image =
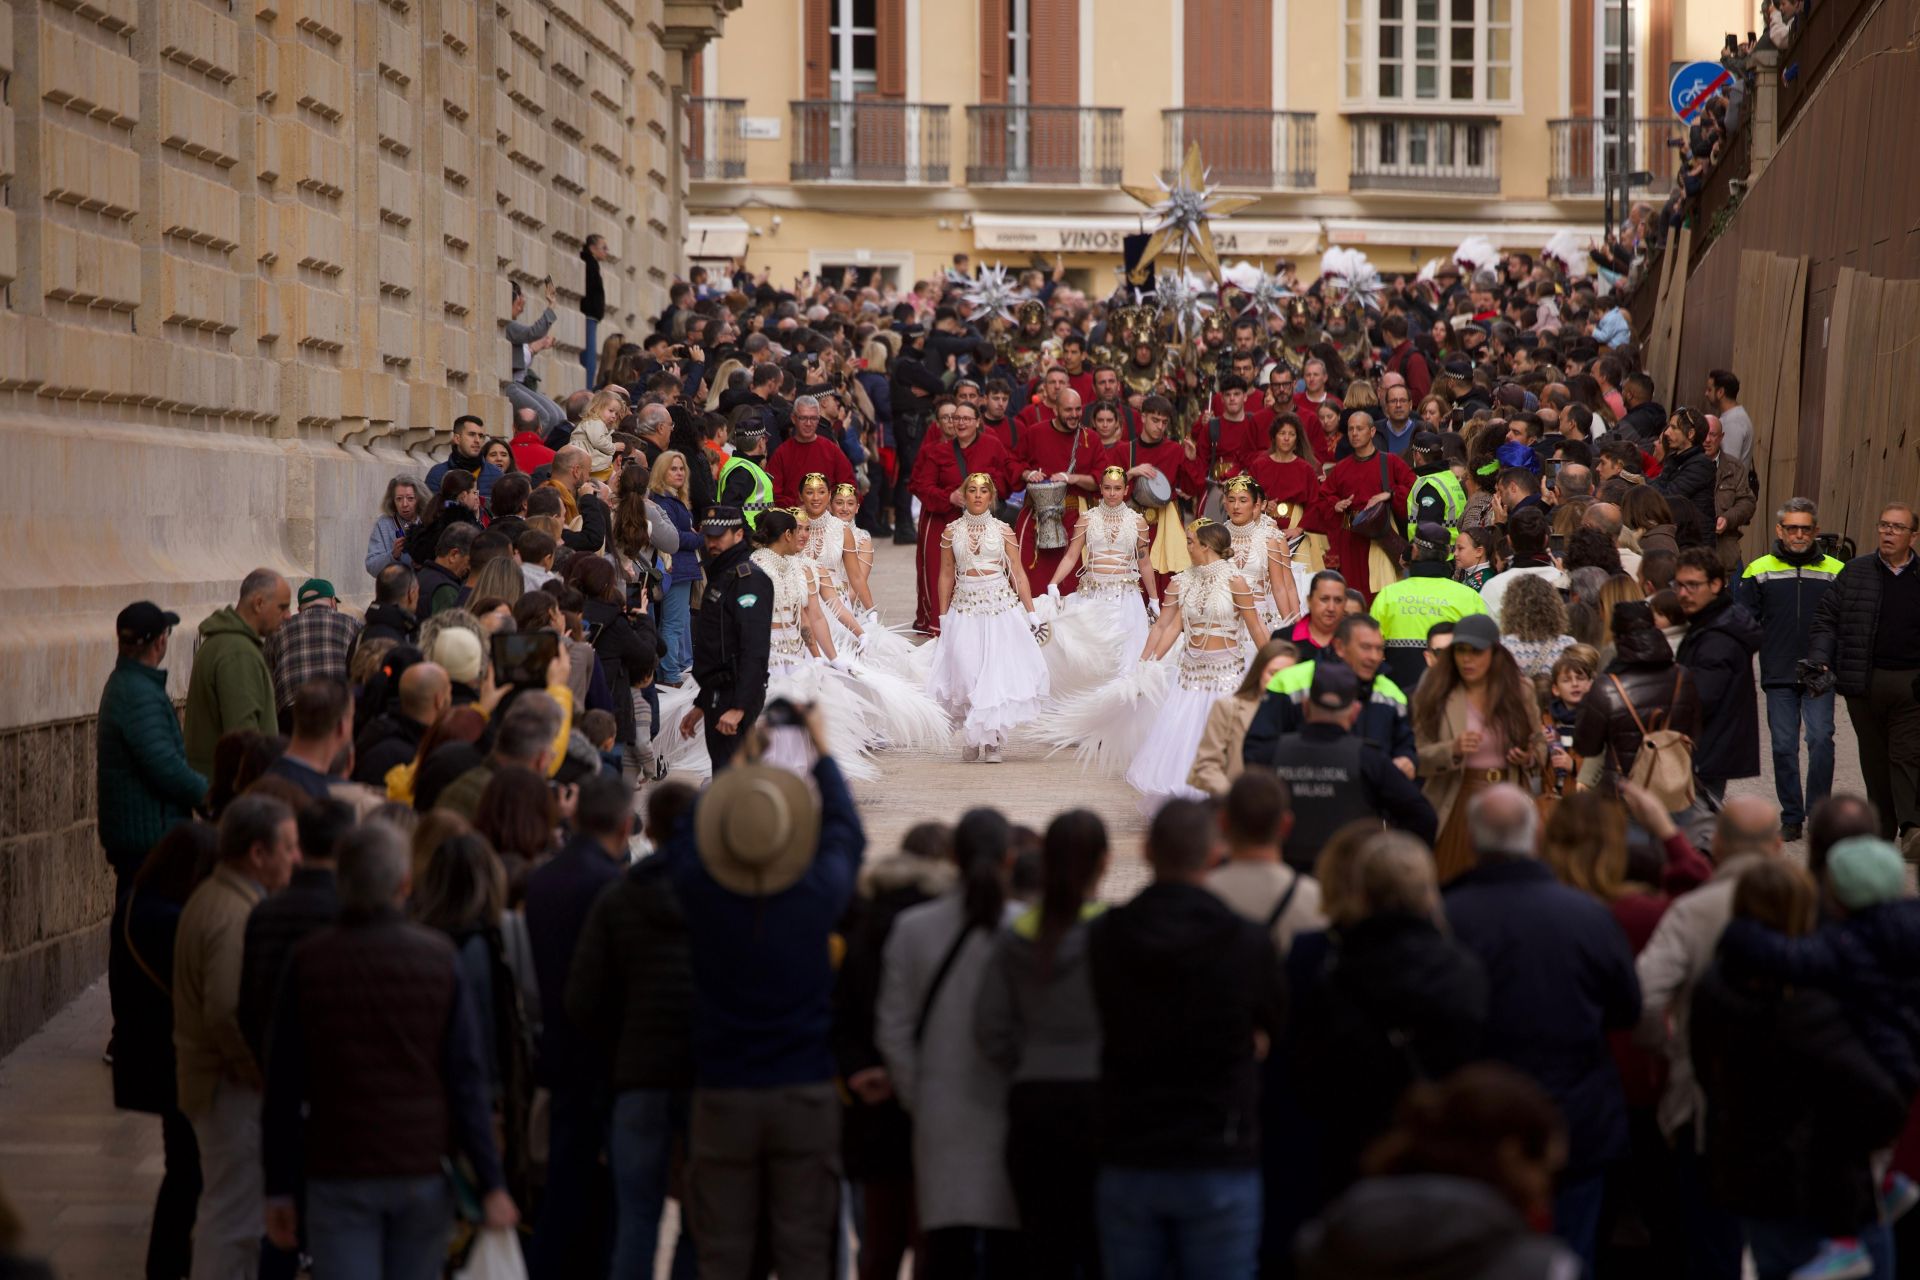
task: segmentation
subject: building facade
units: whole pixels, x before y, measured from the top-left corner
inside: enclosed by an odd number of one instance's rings
[[[1604,179],[1622,146],[1630,169],[1653,174],[1635,193],[1665,192],[1674,171],[1667,89],[1673,64],[1717,56],[1726,33],[1754,21],[1738,0],[971,0],[757,0],[697,62],[689,120],[693,178],[688,255],[717,265],[736,258],[780,281],[852,268],[906,285],[946,267],[955,253],[1012,266],[1061,254],[1075,283],[1102,293],[1113,287],[1123,236],[1138,229],[1138,205],[1118,190],[1119,182],[1152,185],[1197,140],[1216,184],[1259,201],[1218,228],[1222,260],[1294,261],[1310,279],[1326,246],[1362,247],[1382,272],[1408,271],[1479,233],[1505,249],[1536,250],[1558,229],[1601,230]]]
[[[608,317],[626,326],[663,305],[685,235],[684,94],[697,54],[740,0],[292,0],[0,0],[0,452],[0,513],[9,546],[0,568],[0,1052],[103,970],[112,885],[93,835],[93,711],[115,656],[113,617],[130,600],[149,597],[184,616],[169,664],[173,693],[184,694],[195,627],[255,565],[332,579],[351,600],[370,595],[363,548],[387,480],[442,456],[454,416],[472,411],[505,434],[510,281],[534,292],[549,275],[561,289],[557,347],[540,357],[550,388],[566,389],[583,339],[581,242],[592,232],[609,237]]]

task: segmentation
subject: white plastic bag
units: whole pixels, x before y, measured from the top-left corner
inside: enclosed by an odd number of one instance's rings
[[[516,1233],[509,1229],[491,1229],[481,1228],[477,1233],[465,1265],[455,1275],[454,1280],[528,1280],[528,1273]]]

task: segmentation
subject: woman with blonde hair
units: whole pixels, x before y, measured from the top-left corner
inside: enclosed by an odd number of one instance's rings
[[[1643,602],[1645,598],[1644,590],[1634,578],[1623,573],[1609,577],[1599,593],[1595,608],[1601,621],[1600,652],[1600,667],[1604,668],[1611,660],[1616,645],[1612,622],[1615,608],[1618,604]]]
[[[414,561],[405,548],[406,533],[421,517],[430,500],[426,487],[411,475],[395,475],[389,482],[380,504],[380,513],[369,535],[364,564],[369,575],[376,578],[386,568],[394,564],[412,565]]]
[[[488,562],[472,579],[469,600],[479,601],[494,597],[510,606],[516,602],[525,591],[524,577],[512,556],[503,554]]]
[[[667,449],[657,457],[649,477],[648,491],[652,504],[664,515],[679,537],[679,547],[669,556],[663,555],[663,576],[657,626],[668,651],[658,668],[658,683],[668,687],[680,687],[691,661],[690,629],[692,592],[701,575],[698,551],[699,540],[693,527],[689,461],[679,450]]]
[[[601,345],[596,364],[596,374],[591,390],[597,391],[616,381],[616,360],[625,341],[624,334],[612,331]]]
[[[594,478],[604,481],[611,477],[615,459],[616,445],[613,433],[628,411],[626,400],[622,394],[609,388],[596,392],[576,425],[570,442],[587,452],[590,471]]]
[[[709,377],[709,391],[703,405],[704,409],[710,412],[718,411],[721,397],[727,389],[732,374],[744,368],[744,364],[736,358],[728,357],[719,364]]]
[[[1286,639],[1271,639],[1256,651],[1239,686],[1232,694],[1217,700],[1211,708],[1199,748],[1187,778],[1189,785],[1217,799],[1224,797],[1243,769],[1242,749],[1246,733],[1267,685],[1276,673],[1298,662],[1298,649]]]

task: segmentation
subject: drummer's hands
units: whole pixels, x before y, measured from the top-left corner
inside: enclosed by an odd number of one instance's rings
[[[1375,495],[1367,502],[1366,509],[1370,509],[1392,498],[1390,492],[1383,492]]]
[[[1071,476],[1067,473],[1063,471],[1054,473],[1046,479],[1052,482],[1066,483],[1071,481]]]
[[[1347,511],[1352,505],[1353,499],[1350,497],[1341,499],[1335,506],[1335,510],[1341,512]]]
[[[1045,482],[1047,478],[1043,472],[1038,469],[1034,469],[1024,473],[1024,479],[1029,483],[1036,483]]]

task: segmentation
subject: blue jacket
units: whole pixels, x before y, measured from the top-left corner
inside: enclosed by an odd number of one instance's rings
[[[1909,899],[1862,908],[1806,937],[1789,938],[1751,920],[1733,919],[1720,940],[1720,957],[1731,975],[1749,973],[1793,984],[1816,987],[1837,998],[1856,1034],[1906,1097],[1920,1089],[1920,901]]]
[[[504,474],[499,468],[482,460],[476,475],[477,485],[483,504],[490,500],[491,491],[494,483]],[[451,459],[434,464],[427,473],[425,484],[430,493],[438,494],[440,483],[450,465]]]
[[[364,563],[368,575],[376,578],[384,569],[394,564],[400,564],[411,567],[413,563],[411,556],[403,550],[400,554],[394,555],[394,546],[402,532],[401,526],[395,517],[384,514],[378,517],[370,532]]]
[[[1796,664],[1807,657],[1816,610],[1845,564],[1815,548],[1801,554],[1792,553],[1776,540],[1771,552],[1752,561],[1734,588],[1734,597],[1761,626],[1760,671],[1762,687],[1792,687],[1797,683]]]
[[[680,549],[672,554],[664,585],[668,587],[697,580],[700,576],[700,562],[697,548],[700,541],[694,530],[691,514],[678,497],[665,493],[655,493],[649,497],[657,505],[680,536]]]
[[[188,764],[180,721],[166,688],[166,670],[120,657],[105,686],[98,713],[96,790],[99,838],[110,863],[128,873],[137,868],[155,843],[173,826],[190,817],[192,808],[206,796],[208,781]]]
[[[593,837],[576,835],[558,854],[533,872],[527,882],[524,911],[543,1016],[536,1075],[539,1082],[551,1086],[590,1081],[607,1067],[600,1039],[576,1028],[567,1015],[565,995],[574,954],[591,907],[605,889],[620,878],[626,863],[611,857]]]
[[[1534,859],[1494,857],[1453,881],[1444,894],[1446,914],[1456,939],[1483,962],[1490,990],[1484,1052],[1532,1076],[1560,1106],[1569,1134],[1569,1179],[1590,1175],[1626,1152],[1628,1133],[1622,1086],[1609,1047],[1607,1031],[1634,1027],[1641,1013],[1641,997],[1629,941],[1600,901],[1556,881],[1550,869]]]
[[[694,820],[698,807],[683,818],[662,850],[687,919],[695,986],[693,1046],[697,1084],[709,1088],[768,1088],[833,1080],[837,1068],[830,1042],[834,977],[828,943],[853,895],[866,841],[852,798],[836,762],[822,758],[813,771],[820,795],[821,817],[817,853],[801,880],[775,894],[755,899],[724,888],[708,873],[696,849]]]

